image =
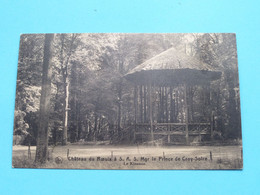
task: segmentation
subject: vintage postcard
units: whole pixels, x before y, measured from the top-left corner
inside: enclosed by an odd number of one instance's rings
[[[18,168],[92,169],[150,169],[154,170],[171,169],[243,169],[243,163],[241,121],[236,36],[231,33],[136,33],[96,33],[72,34],[21,34],[20,41],[17,81],[15,115],[13,137],[12,167]]]

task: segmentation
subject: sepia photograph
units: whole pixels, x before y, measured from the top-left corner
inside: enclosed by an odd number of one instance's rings
[[[234,33],[68,33],[64,34],[21,34],[20,39],[13,134],[12,163],[12,168],[70,169],[149,170],[204,170],[243,169],[243,158],[240,101],[236,37]]]

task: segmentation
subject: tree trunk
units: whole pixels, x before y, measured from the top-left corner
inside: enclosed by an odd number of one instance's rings
[[[93,136],[95,142],[96,140],[97,131],[98,125],[98,116],[95,112],[95,117],[94,122],[95,120],[94,127],[94,131]]]
[[[88,140],[91,141],[93,140],[92,137],[93,139],[92,134],[93,134],[92,125],[91,121],[89,119],[88,126]]]
[[[51,86],[51,68],[50,64],[51,58],[51,45],[53,38],[53,34],[46,34],[45,37],[44,49],[43,64],[42,84],[42,88],[40,102],[40,110],[39,123],[39,127],[37,137],[37,142],[36,151],[35,162],[38,163],[45,163],[47,158],[48,148],[48,135],[49,113],[50,108]]]
[[[65,99],[64,104],[65,102],[64,107],[64,113],[63,128],[63,136],[62,145],[67,145],[67,141],[68,137],[67,138],[68,132],[67,134],[68,126],[68,113],[69,107],[68,109],[69,101],[69,83],[68,78],[66,78],[65,85]]]
[[[69,45],[69,50],[67,54],[66,55],[66,61],[63,56],[65,43],[65,38],[64,34],[61,34],[61,46],[60,57],[61,57],[60,61],[62,68],[63,81],[64,87],[64,92],[65,96],[63,112],[64,112],[63,125],[63,134],[62,145],[66,145],[67,144],[68,136],[68,120],[69,102],[69,81],[68,66],[70,58],[73,52],[74,42],[75,41],[77,36],[74,34],[72,34]]]
[[[56,145],[58,140],[57,139],[57,135],[59,123],[56,121],[54,122],[53,133],[52,131],[53,137],[53,144]],[[58,97],[59,89],[59,84],[56,85],[57,90],[55,95],[55,99],[54,112],[57,112],[59,105]],[[57,119],[60,117],[55,118]]]
[[[81,120],[81,108],[80,110],[81,107],[79,103],[77,103],[77,140],[78,142],[81,138],[82,127]]]
[[[121,85],[122,79],[120,79],[120,83],[118,85],[118,116],[117,127],[119,137],[121,133],[121,107],[122,91],[122,83]]]

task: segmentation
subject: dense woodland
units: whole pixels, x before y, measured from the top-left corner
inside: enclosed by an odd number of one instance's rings
[[[18,67],[14,132],[14,144],[36,145],[38,129],[45,128],[49,145],[65,144],[69,142],[88,141],[110,141],[110,143],[131,142],[129,134],[129,127],[135,123],[134,96],[134,90],[138,90],[139,96],[145,96],[147,88],[135,89],[132,83],[125,79],[124,75],[143,62],[172,47],[189,55],[197,58],[222,72],[221,79],[213,82],[212,93],[214,97],[210,107],[215,110],[215,125],[220,137],[224,140],[241,138],[240,117],[239,89],[237,63],[236,43],[235,34],[98,34],[25,34],[21,36]],[[155,92],[161,102],[166,101],[170,98],[173,103],[171,108],[157,108],[163,112],[158,118],[158,122],[183,122],[184,115],[181,107],[183,95],[174,89],[169,90],[160,88]],[[201,101],[201,87],[191,89],[189,93],[193,100],[194,108],[199,107],[200,112],[206,112]],[[146,109],[138,115],[140,122],[145,122],[147,118]],[[196,111],[191,111],[191,120],[196,120]],[[143,106],[147,102],[139,102]],[[43,111],[48,114],[41,113]]]

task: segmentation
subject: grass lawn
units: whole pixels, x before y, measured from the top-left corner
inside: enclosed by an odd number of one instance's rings
[[[13,146],[13,167],[18,168],[43,168],[74,169],[242,169],[243,163],[241,152],[242,150],[242,146],[172,146],[131,146],[97,145],[75,145],[71,144],[66,146],[57,146],[49,148],[49,161],[43,165],[35,165],[34,162],[35,152],[36,146],[30,148],[31,152],[31,158],[28,157],[28,146]]]

